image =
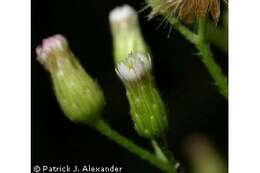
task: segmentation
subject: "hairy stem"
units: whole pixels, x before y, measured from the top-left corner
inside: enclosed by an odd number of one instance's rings
[[[123,136],[113,129],[110,126],[107,122],[102,119],[98,121],[93,125],[91,126],[94,128],[102,134],[118,144],[134,154],[143,159],[147,161],[152,165],[163,171],[167,173],[176,173],[176,172],[173,166],[167,162],[163,161],[159,159],[153,154],[139,146],[127,138]]]
[[[167,17],[167,21],[177,30],[189,41],[194,44],[196,44],[197,39],[197,35],[195,34],[189,29],[180,23],[179,20],[172,16],[171,17]],[[169,16],[166,14],[161,14],[164,16]]]
[[[211,76],[214,80],[216,85],[217,86],[220,93],[227,99],[228,97],[228,88],[227,79],[225,75],[223,74],[221,69],[219,65],[215,62],[213,54],[211,51],[207,38],[206,31],[206,23],[205,18],[203,18],[199,19],[198,34],[193,33],[191,30],[184,26],[173,16],[169,17],[167,17],[168,22],[177,30],[189,41],[195,45],[199,52],[202,61],[208,70]],[[163,16],[169,16],[168,14],[162,13]]]
[[[206,37],[206,23],[204,18],[203,18],[199,20],[198,33],[198,39],[195,45],[199,51],[201,59],[204,64],[207,68],[210,74],[214,80],[216,85],[218,88],[220,93],[227,99],[228,95],[228,88],[227,79],[225,75],[223,74],[221,69],[219,65],[215,62],[213,54],[211,51],[209,44]]]

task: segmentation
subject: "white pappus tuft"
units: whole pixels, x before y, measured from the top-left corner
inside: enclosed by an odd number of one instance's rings
[[[116,71],[118,75],[124,83],[125,82],[129,82],[136,81],[142,79],[145,75],[149,75],[151,71],[152,67],[152,64],[150,56],[147,54],[142,53],[138,52],[140,53],[130,53],[127,59],[123,60],[122,62],[117,64]]]
[[[136,12],[131,6],[127,5],[122,5],[124,6],[117,7],[110,12],[109,15],[109,20],[111,24],[113,23],[117,23],[131,19],[137,20],[137,14]]]

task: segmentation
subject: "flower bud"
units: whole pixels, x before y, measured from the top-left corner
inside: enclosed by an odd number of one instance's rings
[[[71,120],[75,122],[82,122],[87,123],[91,122],[95,119],[100,115],[105,102],[103,94],[100,88],[96,82],[90,77],[82,67],[70,49],[67,40],[63,36],[59,35],[55,35],[43,40],[42,45],[36,47],[37,59],[45,68],[49,72],[50,72],[56,96],[59,103],[66,116]]]
[[[139,25],[137,12],[130,6],[128,5],[123,5],[125,6],[117,7],[110,12],[109,17],[110,25],[112,33],[113,41],[114,52],[115,62],[117,63],[126,58],[127,58],[129,53],[132,52],[147,52],[147,48],[143,38],[142,35]]]
[[[127,96],[128,100],[130,104],[130,111],[134,125],[136,130],[141,136],[149,138],[157,138],[163,135],[167,128],[168,124],[166,110],[165,106],[158,92],[153,79],[151,72],[152,68],[152,64],[150,56],[143,53],[130,53],[128,58],[124,60],[117,64],[116,71],[118,75],[123,82],[126,88]]]

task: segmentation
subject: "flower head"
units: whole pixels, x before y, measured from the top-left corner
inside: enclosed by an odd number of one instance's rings
[[[90,77],[82,67],[70,49],[67,40],[61,35],[56,35],[42,40],[42,45],[39,45],[36,49],[37,59],[45,68],[50,73],[52,80],[54,86],[55,94],[60,105],[65,114],[69,119],[73,121],[78,122],[90,123],[99,116],[101,112],[104,105],[104,97],[102,92],[100,88],[96,82]]]
[[[127,59],[124,60],[119,63],[116,68],[116,71],[118,75],[123,82],[126,88],[127,97],[130,104],[130,110],[131,114],[134,124],[135,128],[139,135],[148,138],[155,138],[159,137],[164,134],[168,126],[167,117],[165,106],[161,98],[159,93],[153,80],[152,73],[152,64],[150,56],[147,54],[138,52],[136,53],[130,53]]]
[[[129,58],[117,64],[116,71],[119,76],[125,83],[140,80],[147,75],[149,75],[151,71],[152,67],[152,64],[150,56],[143,53],[130,53],[128,57]]]
[[[153,9],[151,13],[150,12],[150,17],[153,17],[160,14],[162,12],[166,12],[171,15],[177,15],[181,20],[190,21],[196,18],[208,16],[207,15],[209,12],[215,23],[217,23],[219,19],[220,13],[220,6],[221,0],[148,0],[149,3]],[[227,3],[227,0],[223,0],[223,1]]]
[[[130,6],[128,5],[124,5],[120,7],[117,7],[110,12],[109,15],[109,19],[112,35],[114,54],[114,59],[116,63],[117,63],[127,58],[128,58],[128,54],[132,52],[147,52],[147,47],[142,36],[141,30],[139,25],[137,12]]]

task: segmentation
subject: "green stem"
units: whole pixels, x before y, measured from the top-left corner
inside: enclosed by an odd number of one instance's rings
[[[206,37],[206,24],[205,19],[200,19],[199,22],[198,35],[198,39],[195,45],[199,51],[201,59],[204,64],[207,68],[210,74],[214,80],[216,85],[218,88],[220,93],[227,99],[228,95],[228,88],[227,79],[225,75],[223,74],[221,69],[219,65],[215,62],[213,54],[211,51],[209,44]]]
[[[152,145],[155,151],[155,153],[157,156],[159,158],[164,161],[168,162],[169,164],[174,165],[175,170],[177,170],[179,166],[179,163],[175,158],[169,149],[167,141],[165,137],[162,137],[161,140],[154,140],[156,139],[152,140],[151,141]]]
[[[223,74],[221,69],[217,63],[215,62],[214,57],[209,46],[209,44],[206,37],[207,37],[206,32],[206,23],[205,19],[200,19],[199,21],[198,34],[195,34],[190,30],[186,27],[181,24],[175,17],[171,16],[172,17],[166,17],[166,16],[170,16],[168,15],[162,12],[163,13],[161,14],[167,18],[168,22],[177,30],[189,41],[194,44],[199,51],[201,59],[204,64],[208,70],[210,74],[214,80],[216,85],[218,88],[220,93],[227,99],[228,97],[228,88],[227,79],[225,75]]]
[[[177,30],[189,41],[194,44],[196,44],[197,36],[196,34],[195,34],[189,29],[180,23],[178,19],[172,16],[171,17],[167,17],[165,16],[170,16],[166,14],[161,14],[166,17],[168,22]]]
[[[198,28],[198,40],[197,41],[205,42],[206,40],[205,41],[206,37],[206,21],[204,17],[203,17],[199,19]]]
[[[176,172],[173,166],[170,164],[159,159],[148,151],[142,148],[127,138],[123,136],[113,129],[110,126],[107,122],[102,119],[98,121],[93,125],[91,126],[94,128],[102,134],[118,144],[134,154],[147,161],[152,165],[167,173],[176,173]]]
[[[157,142],[156,140],[151,140],[152,145],[154,149],[154,151],[157,157],[162,160],[166,162],[170,162],[169,161],[167,157],[164,152],[163,152],[161,148]]]

